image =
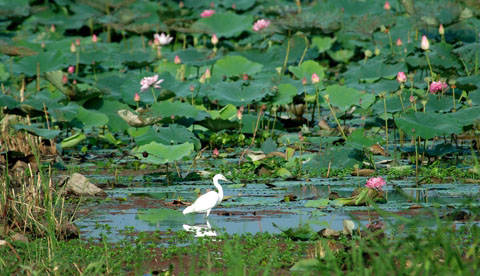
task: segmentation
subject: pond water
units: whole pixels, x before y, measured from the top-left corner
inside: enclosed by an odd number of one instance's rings
[[[215,187],[208,181],[190,181],[167,186],[120,188],[106,190],[108,199],[89,204],[90,212],[75,223],[80,227],[83,238],[99,238],[103,232],[113,241],[125,238],[123,230],[128,229],[135,231],[173,231],[196,228],[205,228],[213,234],[225,232],[233,234],[265,232],[278,233],[283,229],[294,227],[307,223],[316,231],[327,227],[337,230],[343,229],[343,219],[351,219],[364,225],[379,217],[372,207],[338,207],[331,204],[321,209],[304,207],[308,200],[328,198],[328,190],[334,191],[347,198],[356,187],[362,186],[366,179],[361,177],[348,177],[340,180],[320,178],[307,181],[272,181],[267,184],[276,185],[268,187],[265,183],[254,183],[242,182],[247,186],[242,187],[223,185],[225,196],[229,197],[213,210],[207,221],[201,213],[184,216],[182,212],[185,206],[171,204],[176,198],[191,202],[196,199],[195,189],[200,189],[202,193]],[[389,202],[378,206],[383,210],[398,213],[406,217],[417,215],[429,209],[447,210],[459,207],[470,198],[478,201],[480,186],[476,184],[449,183],[441,184],[429,184],[416,188],[413,179],[387,181],[388,185],[385,189]],[[287,196],[291,197],[289,201],[283,200]],[[423,208],[415,208],[422,204]]]

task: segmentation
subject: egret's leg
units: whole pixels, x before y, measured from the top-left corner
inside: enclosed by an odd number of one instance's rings
[[[210,208],[206,213],[205,219],[208,217],[211,210]]]

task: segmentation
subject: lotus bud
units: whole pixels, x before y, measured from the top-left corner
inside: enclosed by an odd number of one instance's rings
[[[374,51],[374,53],[376,56],[380,55],[380,50],[377,46]]]
[[[42,42],[41,44],[41,48],[44,49],[45,49],[46,45],[45,42]]]
[[[56,28],[54,24],[51,24],[50,28],[50,32],[54,33],[56,30]]]
[[[247,81],[249,78],[248,74],[244,73],[243,75],[242,73],[242,79],[245,81]]]
[[[97,35],[95,34],[93,34],[92,37],[92,41],[93,43],[97,43],[98,39]]]
[[[415,98],[412,94],[409,98],[409,100],[412,104],[413,103],[415,102]]]
[[[80,46],[80,39],[76,39],[75,44],[77,45],[75,46]]]
[[[427,50],[429,49],[430,45],[427,37],[425,36],[427,35],[422,35],[421,46],[422,49],[426,51]]]
[[[189,90],[191,90],[189,91],[193,93],[195,89],[196,88],[192,85],[190,85]]]
[[[75,67],[73,66],[69,66],[67,71],[68,71],[69,74],[73,74],[75,71]]]
[[[399,37],[396,42],[396,45],[400,47],[401,45],[402,47],[403,43],[401,39]]]
[[[177,54],[174,59],[174,63],[178,65],[179,64],[181,64],[181,60],[179,56]]]
[[[240,107],[237,111],[236,117],[237,115],[238,120],[242,120],[243,114],[241,109]]]
[[[179,7],[181,10],[184,6],[184,3],[185,2],[181,1],[179,3]]]
[[[232,7],[233,10],[237,9],[236,8],[236,4],[234,2],[231,7]]]
[[[214,157],[218,157],[219,155],[219,150],[216,148],[215,148],[212,153],[212,154]]]
[[[217,45],[219,41],[217,35],[215,34],[213,34],[211,38],[211,42],[213,45]]]
[[[384,5],[384,9],[388,11],[389,10],[391,9],[391,5],[390,5],[389,1],[385,1]]]
[[[206,78],[205,75],[206,74],[202,74],[200,78],[199,77],[199,81],[201,84],[205,83]]]
[[[320,80],[318,75],[315,73],[313,73],[311,77],[311,81],[314,85],[315,84],[319,83]]]
[[[213,8],[215,7],[215,3],[213,1],[210,3],[210,7]]]
[[[405,83],[407,79],[406,74],[403,72],[398,72],[397,75],[397,81],[400,83]]]
[[[137,93],[135,93],[134,97],[134,101],[137,102],[141,101],[140,100],[140,95]]]
[[[210,79],[211,77],[211,73],[209,69],[207,68],[204,75],[205,75],[205,79]]]
[[[77,52],[76,51],[76,47],[74,43],[72,42],[70,47],[70,51],[73,53]]]
[[[439,29],[438,30],[440,35],[443,36],[445,34],[445,30],[444,29],[443,24],[440,24]]]
[[[77,84],[77,80],[75,79],[71,82],[75,85]]]
[[[369,58],[370,57],[373,55],[372,51],[367,49],[367,50],[364,51],[364,53],[365,57]]]
[[[300,132],[299,130],[298,135],[298,137],[301,142],[305,141],[304,140],[304,137],[301,130]]]
[[[63,75],[62,79],[62,83],[65,84],[69,83],[68,82],[68,77],[65,75]]]
[[[302,80],[302,85],[306,86],[305,85],[307,84],[307,80],[305,76]]]

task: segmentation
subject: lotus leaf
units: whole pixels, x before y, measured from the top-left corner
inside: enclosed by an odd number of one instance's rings
[[[203,30],[201,31],[207,30],[211,33],[215,33],[219,38],[223,37],[227,37],[227,38],[240,35],[244,31],[250,30],[253,22],[253,15],[239,15],[232,12],[226,12],[224,13],[216,13],[209,17],[200,19],[192,25],[191,29]]]
[[[329,95],[330,103],[334,106],[338,107],[343,112],[344,112],[354,105],[359,106],[365,109],[372,104],[375,100],[375,96],[366,93],[362,93],[355,89],[343,86],[337,85],[336,84],[327,87],[325,92],[322,92],[323,95]]]
[[[411,136],[415,135],[421,137],[425,139],[430,139],[437,136],[447,135],[454,134],[452,133],[458,134],[462,132],[462,126],[458,124],[456,120],[449,114],[435,113],[426,111],[426,113],[421,112],[411,113],[405,114],[404,116],[395,118],[395,122],[398,127],[399,128],[406,133]]]
[[[177,145],[164,145],[153,141],[148,144],[143,145],[133,148],[132,152],[136,157],[145,162],[153,164],[163,164],[168,163],[179,160],[189,155],[194,149],[194,144],[187,142]]]
[[[225,56],[218,60],[215,65],[215,69],[213,72],[214,76],[217,75],[221,76],[226,75],[227,77],[238,76],[242,74],[247,74],[251,77],[262,70],[263,65],[255,62],[250,61],[246,58],[241,56]]]

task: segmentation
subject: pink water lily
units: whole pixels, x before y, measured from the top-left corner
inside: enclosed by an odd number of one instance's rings
[[[382,177],[375,177],[368,179],[365,186],[368,188],[381,190],[384,185],[385,187],[386,182],[385,181]]]
[[[270,25],[271,21],[269,20],[264,19],[260,19],[255,22],[253,26],[253,30],[257,32],[262,30],[266,28]]]
[[[154,33],[154,43],[157,45],[162,45],[160,46],[168,45],[173,39],[174,38],[169,35],[164,34],[166,33],[161,33],[160,35],[156,33],[155,35]]]
[[[203,18],[209,17],[213,15],[214,13],[215,15],[215,10],[211,9],[207,10],[205,10],[199,15]]]
[[[144,77],[141,81],[140,83],[141,85],[140,91],[143,92],[147,90],[151,87],[153,86],[153,88],[161,88],[160,85],[164,80],[162,79],[158,80],[158,75],[153,75],[155,76],[148,77]]]
[[[430,93],[434,94],[438,92],[439,91],[445,90],[449,88],[449,87],[445,82],[441,81],[435,81],[430,84],[430,90],[429,88]]]

